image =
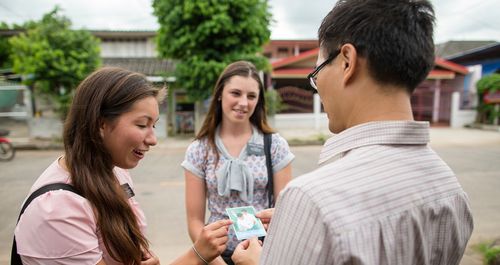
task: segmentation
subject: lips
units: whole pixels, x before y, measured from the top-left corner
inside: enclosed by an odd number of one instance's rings
[[[236,110],[232,110],[239,114],[243,114],[242,115],[247,113],[247,111],[245,110],[240,110],[234,109]]]
[[[145,155],[146,150],[142,150],[134,149],[133,151],[134,155],[140,159],[142,159]]]

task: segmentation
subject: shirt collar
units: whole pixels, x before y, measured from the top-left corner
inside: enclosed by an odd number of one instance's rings
[[[333,158],[337,159],[343,156],[348,151],[359,147],[371,145],[390,144],[415,145],[425,145],[430,141],[429,132],[429,123],[418,121],[377,121],[362,124],[349,128],[333,136],[326,141],[321,152],[318,164],[320,165]]]

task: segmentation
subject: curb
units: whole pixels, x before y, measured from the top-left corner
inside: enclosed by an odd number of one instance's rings
[[[22,143],[13,141],[13,145],[16,150],[60,150],[64,149],[64,147],[62,143],[56,143],[48,141],[25,142]]]
[[[467,128],[479,129],[487,131],[493,131],[500,132],[500,125],[496,125],[482,124],[478,124],[474,123],[476,124],[471,124],[464,126]]]

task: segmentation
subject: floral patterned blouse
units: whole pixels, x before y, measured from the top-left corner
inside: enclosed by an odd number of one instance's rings
[[[243,201],[240,197],[238,191],[232,190],[228,196],[221,196],[218,192],[218,185],[216,171],[229,161],[219,149],[219,161],[217,165],[215,164],[217,157],[209,145],[207,139],[197,140],[190,144],[186,152],[184,160],[181,165],[184,169],[189,171],[198,177],[205,180],[206,186],[208,205],[208,209],[210,213],[208,224],[223,219],[228,219],[226,208],[240,207],[245,206],[252,206],[258,211],[268,208],[268,194],[266,188],[268,178],[265,157],[263,150],[263,134],[254,128],[252,137],[241,152],[248,152],[244,156],[240,155],[244,163],[252,174],[254,179],[253,198],[251,202]],[[287,141],[277,133],[272,134],[271,157],[273,172],[277,172],[286,167],[295,157],[290,150]],[[227,249],[233,251],[239,242],[236,237],[233,229],[230,229]],[[250,145],[259,147],[262,152],[248,151]],[[220,139],[218,133],[214,136]]]

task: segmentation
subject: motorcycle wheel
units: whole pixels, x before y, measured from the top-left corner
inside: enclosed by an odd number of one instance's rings
[[[12,144],[13,143],[5,142],[0,142],[0,161],[8,161],[13,159],[15,154],[15,150]]]

